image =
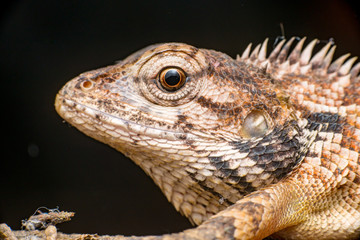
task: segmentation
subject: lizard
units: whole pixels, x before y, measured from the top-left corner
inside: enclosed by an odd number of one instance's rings
[[[319,43],[316,39],[305,45],[306,38],[299,39],[281,40],[268,55],[267,51],[268,39],[253,49],[251,44],[235,59],[221,52],[199,48],[181,43],[169,43],[152,45],[136,52],[114,65],[83,73],[69,81],[56,95],[55,106],[57,113],[77,129],[89,136],[111,146],[131,159],[150,176],[177,210],[191,221],[196,227],[177,233],[155,236],[140,237],[135,239],[262,239],[269,236],[274,239],[357,239],[360,235],[360,63],[355,64],[356,57],[349,58],[349,53],[333,61],[335,45],[330,41],[314,54],[313,49]]]

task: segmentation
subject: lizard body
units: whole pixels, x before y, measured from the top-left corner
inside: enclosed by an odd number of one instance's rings
[[[335,47],[329,43],[312,57],[315,39],[302,50],[305,39],[300,40],[292,50],[293,37],[287,42],[281,41],[267,58],[266,53],[267,40],[251,52],[251,45],[236,60],[220,52],[196,48],[185,44],[175,43],[153,45],[139,51],[115,65],[84,73],[68,82],[58,93],[55,104],[57,112],[67,121],[86,134],[113,147],[133,160],[155,181],[170,202],[197,227],[180,233],[146,238],[153,239],[262,239],[268,236],[281,239],[357,239],[360,234],[360,63],[353,65],[357,58],[347,59],[348,55],[331,62]]]

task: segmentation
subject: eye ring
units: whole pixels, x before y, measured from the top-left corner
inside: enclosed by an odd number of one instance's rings
[[[159,82],[162,88],[168,91],[173,92],[179,89],[185,84],[186,80],[186,75],[184,71],[182,69],[174,67],[169,67],[162,70],[159,75]]]

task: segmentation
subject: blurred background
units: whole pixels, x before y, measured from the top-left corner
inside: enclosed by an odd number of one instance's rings
[[[39,206],[77,212],[71,222],[59,225],[61,231],[66,232],[137,235],[158,234],[180,231],[191,226],[187,219],[178,214],[148,176],[127,158],[109,147],[87,137],[67,124],[56,114],[53,104],[56,93],[66,82],[82,72],[112,64],[139,49],[153,43],[174,41],[187,43],[199,47],[219,50],[233,57],[242,52],[250,41],[256,44],[269,37],[271,45],[277,37],[282,35],[280,24],[284,26],[285,37],[306,36],[310,39],[317,38],[325,42],[333,38],[337,46],[336,57],[349,52],[360,57],[360,17],[354,1],[331,0],[325,1],[268,1],[252,0],[224,1],[182,1],[107,1],[93,0],[79,1],[13,0],[2,6],[0,32],[1,108],[1,126],[3,134],[0,168],[0,222],[5,222],[14,229],[20,229],[20,220],[28,218]]]

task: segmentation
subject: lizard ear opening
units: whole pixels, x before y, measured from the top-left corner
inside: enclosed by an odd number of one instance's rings
[[[267,133],[269,129],[269,125],[265,112],[264,112],[260,110],[252,110],[246,117],[242,125],[241,132],[242,137],[247,138],[255,138],[262,137]]]

